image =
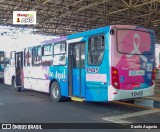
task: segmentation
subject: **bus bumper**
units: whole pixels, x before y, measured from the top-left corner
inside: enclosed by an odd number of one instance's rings
[[[127,99],[137,98],[141,97],[150,96],[154,95],[154,92],[155,84],[151,86],[151,87],[138,90],[125,90],[117,89],[115,88],[111,85],[108,86],[108,101],[118,100]]]

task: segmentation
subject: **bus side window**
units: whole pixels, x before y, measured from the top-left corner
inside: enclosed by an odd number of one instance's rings
[[[33,66],[37,66],[41,65],[41,46],[35,46],[37,47],[33,47],[32,50],[32,64]]]
[[[65,65],[66,63],[66,43],[65,42],[62,42],[54,44],[53,49],[53,58],[54,56],[53,61],[53,65]]]
[[[102,61],[104,53],[104,36],[94,36],[90,38],[89,37],[88,50],[88,64],[91,65],[100,65]]]
[[[31,49],[25,49],[25,61],[24,59],[25,63],[25,66],[31,66]]]
[[[46,45],[42,46],[42,65],[47,66],[53,65],[52,64],[52,45],[50,44],[48,45]]]

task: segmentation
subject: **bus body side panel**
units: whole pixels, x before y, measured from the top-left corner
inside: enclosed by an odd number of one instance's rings
[[[85,72],[85,79],[86,81],[84,82],[85,88],[85,97],[84,97],[86,101],[92,101],[107,102],[108,100],[108,86],[110,82],[109,81],[110,76],[109,75],[109,57],[108,53],[109,39],[109,30],[110,30],[109,26],[105,27],[104,27],[87,31],[67,36],[69,37],[67,38],[71,40],[73,39],[77,39],[81,38],[81,39],[86,37],[86,51]],[[98,36],[100,35],[104,35],[105,37],[104,48],[105,46],[104,53],[102,63],[98,65],[88,65],[88,39],[92,36]]]
[[[24,66],[23,70],[24,74],[24,88],[27,89],[32,89],[31,79],[32,75],[31,73],[32,69],[32,67],[30,66]]]
[[[88,65],[88,56],[85,58],[87,58],[86,73],[86,96],[85,100],[88,101],[106,102],[108,101],[108,84],[110,83],[109,80],[109,55],[108,51],[109,41],[109,27],[105,27],[104,29],[103,27],[103,32],[99,32],[99,34],[96,34],[96,31],[94,35],[104,34],[102,35],[106,36],[103,38],[105,39],[104,44],[105,46],[103,58],[101,64],[96,66],[96,65],[94,66]],[[88,48],[87,46],[86,51],[88,54]],[[102,30],[101,28],[100,30]]]
[[[67,79],[68,73],[67,75],[68,71],[66,66],[50,66],[49,71],[49,79],[51,80],[55,79],[53,80],[57,80],[60,86],[61,90],[61,95],[64,96],[68,96],[68,77]]]
[[[5,66],[4,78],[4,82],[5,84],[12,85],[12,77],[15,76],[15,67],[13,66],[7,66],[6,68]]]
[[[28,89],[32,89],[32,90],[44,92],[49,93],[49,81],[50,83],[48,72],[49,67],[47,65],[46,67],[42,66],[33,66],[31,67],[24,67],[24,80],[25,78],[24,88]]]

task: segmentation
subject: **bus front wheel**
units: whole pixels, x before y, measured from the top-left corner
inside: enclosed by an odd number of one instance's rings
[[[57,82],[53,82],[51,86],[51,92],[50,90],[51,97],[54,102],[60,102],[64,101],[65,97],[64,99],[64,96],[61,95],[61,91],[58,83]]]

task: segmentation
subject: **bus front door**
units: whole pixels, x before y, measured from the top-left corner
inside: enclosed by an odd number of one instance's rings
[[[18,52],[14,55],[16,55],[15,60],[16,58],[15,62],[16,60],[16,67],[15,65],[16,75],[16,87],[18,91],[20,91],[22,86],[23,86],[23,77],[22,79],[23,71],[23,52]]]
[[[69,63],[68,61],[69,67],[69,94],[70,96],[81,97],[85,97],[85,42],[80,42],[78,43],[73,43],[69,45]]]

